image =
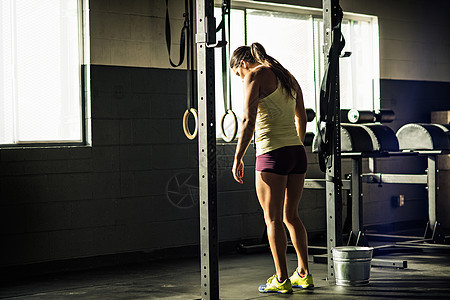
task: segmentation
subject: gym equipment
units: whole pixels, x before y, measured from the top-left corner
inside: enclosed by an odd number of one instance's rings
[[[437,247],[450,249],[448,245],[435,244],[444,240],[444,236],[440,230],[439,216],[436,207],[436,192],[438,188],[436,181],[436,155],[450,153],[450,142],[449,125],[431,124],[407,124],[402,127],[394,134],[392,130],[383,124],[341,124],[341,141],[342,157],[352,159],[351,185],[352,205],[352,229],[347,245],[362,246],[367,246],[366,236],[401,240],[394,247],[398,246],[403,248],[408,247],[418,248],[427,247]],[[423,237],[397,236],[370,234],[365,234],[362,229],[362,183],[373,184],[421,184],[427,186],[428,196],[428,211],[429,219]],[[374,160],[378,157],[390,157],[393,156],[427,156],[428,166],[426,174],[396,174],[374,173],[362,173],[362,158],[368,158]],[[391,266],[396,267],[402,266],[406,268],[406,262],[397,262],[381,261],[374,260],[373,265]],[[316,136],[313,142],[313,151],[318,152],[318,137]],[[375,250],[393,247],[392,245],[374,247]],[[310,187],[307,183],[304,188]]]
[[[450,144],[449,140],[450,136],[449,129],[450,125],[432,124],[406,124],[400,128],[397,132],[397,136],[401,150],[445,150],[450,149]]]
[[[185,54],[185,47],[187,51],[187,65],[186,69],[187,73],[187,108],[183,116],[183,130],[187,138],[191,140],[196,138],[198,131],[198,115],[197,110],[193,107],[195,95],[195,87],[192,79],[193,75],[193,71],[192,66],[194,65],[193,48],[193,5],[191,0],[185,0],[184,24],[181,30],[180,39],[180,57],[178,63],[174,63],[171,58],[171,31],[169,13],[168,4],[168,0],[166,0],[166,25],[165,29],[166,43],[169,57],[169,61],[172,67],[179,67],[184,62]],[[194,119],[194,131],[191,133],[189,129],[189,115],[192,115]]]
[[[345,122],[347,121],[351,123],[365,123],[384,122],[382,123],[388,122],[392,122],[395,118],[395,113],[391,110],[381,110],[377,111],[361,110],[352,109],[348,110],[342,110],[343,113],[347,114],[343,116],[342,120]]]
[[[341,31],[341,22],[343,17],[343,13],[338,0],[323,0],[324,53],[324,57],[325,73],[322,81],[320,95],[320,114],[317,120],[318,136],[318,152],[319,164],[322,171],[326,173],[326,183],[327,239],[328,280],[335,281],[331,249],[342,244],[342,189],[341,166],[340,103],[339,80],[339,59],[345,44]]]
[[[395,134],[391,128],[381,124],[353,124],[341,123],[341,151],[349,153],[360,153],[383,152],[399,151],[399,144]],[[316,135],[312,145],[313,152],[318,152],[319,137]]]
[[[183,116],[183,130],[185,134],[188,139],[192,140],[196,138],[198,133],[198,114],[196,109],[191,107],[190,109],[188,104],[188,107],[185,112]],[[192,114],[195,123],[194,124],[194,131],[191,133],[189,129],[189,115],[190,115]]]
[[[313,132],[306,132],[305,135],[303,143],[306,146],[311,146],[315,135]],[[306,108],[306,112],[307,122],[311,122],[315,119],[316,115],[314,110],[309,108]]]
[[[200,217],[200,239],[201,273],[201,299],[219,299],[218,257],[217,216],[217,179],[216,146],[215,103],[214,47],[222,47],[226,45],[226,41],[216,41],[216,27],[214,15],[214,0],[196,0],[197,19],[197,32],[196,36],[197,54],[197,68],[199,127],[198,149],[199,153],[199,195]]]
[[[424,236],[415,238],[402,236],[397,236],[393,237],[386,235],[383,237],[398,239],[402,240],[396,244],[405,247],[418,247],[422,248],[429,247],[437,247],[450,249],[450,246],[438,244],[446,240],[440,227],[439,216],[436,203],[436,194],[439,188],[436,181],[437,176],[436,159],[437,155],[450,153],[450,145],[448,131],[448,125],[430,124],[406,124],[398,130],[396,135],[398,139],[401,153],[391,153],[391,155],[415,155],[427,157],[427,162],[428,166],[425,174],[392,174],[376,173],[362,174],[361,181],[368,183],[387,184],[391,183],[414,184],[420,184],[425,185],[428,193],[428,222],[426,226]],[[379,236],[372,233],[370,236]]]
[[[350,109],[347,115],[347,117],[349,122],[352,123],[361,123],[365,122],[366,123],[370,123],[375,122],[375,113],[372,111],[359,111],[355,109]]]
[[[217,31],[221,31],[221,36],[223,41],[228,41],[227,47],[222,47],[221,51],[222,59],[222,81],[223,93],[224,109],[224,113],[221,118],[220,125],[222,135],[222,139],[226,142],[230,142],[234,140],[237,134],[238,128],[238,121],[236,116],[232,109],[231,92],[231,73],[228,64],[231,52],[230,43],[229,44],[230,38],[231,27],[230,12],[230,0],[223,0],[221,5],[222,19],[220,23],[217,28]],[[233,129],[232,133],[228,136],[225,130],[225,119],[229,114],[232,118],[233,122]]]
[[[190,55],[192,52],[191,43],[192,45],[192,35],[191,28],[193,28],[192,23],[192,12],[193,14],[192,6],[192,2],[188,0],[185,0],[185,11],[183,15],[184,17],[184,22],[183,26],[181,30],[180,39],[180,47],[179,51],[180,55],[178,63],[174,63],[171,58],[171,30],[169,14],[169,8],[168,0],[166,0],[166,10],[165,29],[166,45],[168,52],[169,57],[169,61],[172,67],[179,67],[184,61],[186,42],[186,34],[187,36],[187,57],[189,63]]]
[[[306,112],[307,122],[309,122],[313,121],[316,116],[315,111],[313,109],[307,108],[306,107]]]

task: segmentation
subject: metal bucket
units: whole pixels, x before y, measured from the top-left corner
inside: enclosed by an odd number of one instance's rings
[[[373,248],[369,247],[349,246],[343,246],[341,247],[334,247],[332,250],[336,283],[336,285],[345,286],[354,286],[369,284],[371,263],[373,251]]]

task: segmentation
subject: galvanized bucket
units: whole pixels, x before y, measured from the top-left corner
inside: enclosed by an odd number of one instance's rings
[[[341,247],[336,247],[332,248],[336,285],[345,286],[354,286],[369,284],[371,263],[373,251],[373,248],[369,247],[349,246],[343,246]]]

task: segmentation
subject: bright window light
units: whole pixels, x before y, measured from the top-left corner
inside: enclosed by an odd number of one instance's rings
[[[305,106],[307,108],[314,108],[315,104],[314,77],[314,66],[312,17],[308,15],[295,14],[276,12],[271,12],[256,10],[247,10],[248,43],[259,42],[265,47],[267,53],[278,60],[282,65],[292,73],[299,83],[302,89]],[[309,126],[306,130],[310,131]]]
[[[249,45],[254,42],[259,42],[264,46],[268,54],[274,57],[296,77],[303,91],[305,107],[314,109],[317,113],[321,82],[323,78],[324,68],[323,39],[323,21],[319,15],[306,13],[289,13],[277,11],[271,5],[270,10],[252,9],[231,9],[231,51],[242,45]],[[352,52],[351,56],[340,59],[340,81],[341,109],[377,110],[380,106],[379,93],[379,63],[378,40],[378,26],[376,17],[346,14],[342,24],[342,31],[347,43],[343,51]],[[222,69],[221,50],[217,49],[215,53],[216,107],[217,124],[219,124],[224,111],[222,91]],[[232,74],[231,79],[231,95],[232,107],[240,123],[242,119],[243,101],[243,89],[241,79]],[[307,126],[307,131],[316,132],[316,122],[310,122]],[[221,16],[221,10],[216,8],[215,15],[219,23]],[[231,131],[231,124],[225,121],[225,130]],[[217,137],[221,136],[220,126],[217,126]]]
[[[56,142],[82,142],[81,69],[81,51],[79,33],[78,0],[0,0],[0,37],[2,41],[0,48],[0,105],[2,109],[0,113],[0,144],[6,144]]]
[[[342,109],[375,110],[379,107],[379,92],[376,85],[379,82],[377,45],[373,42],[373,25],[371,21],[354,20],[344,19],[341,26],[342,33],[345,39],[345,46],[342,53],[347,52],[352,54],[348,57],[341,58],[339,62],[340,72],[340,103]],[[315,29],[317,32],[315,40],[317,44],[315,49],[323,49],[323,24],[322,20],[315,20]],[[320,82],[323,75],[323,53],[317,56],[316,63],[320,69],[318,73],[320,76],[315,80]],[[373,60],[376,55],[376,61]]]

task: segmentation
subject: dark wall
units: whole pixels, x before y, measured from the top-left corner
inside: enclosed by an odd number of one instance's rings
[[[186,73],[182,70],[92,65],[91,69],[92,99],[92,147],[27,148],[1,149],[1,168],[0,237],[2,241],[0,267],[5,266],[138,251],[150,252],[155,250],[199,244],[199,237],[197,140],[190,141],[184,135],[181,125],[182,116],[186,107]],[[246,183],[240,186],[232,179],[229,165],[233,158],[235,145],[223,145],[218,147],[218,174],[220,241],[260,238],[263,232],[263,219],[253,188],[254,151],[250,150],[246,158]]]
[[[380,79],[380,87],[381,109],[391,109],[395,112],[396,116],[395,120],[388,125],[395,131],[406,123],[429,123],[431,120],[431,111],[443,111],[450,110],[450,82],[417,81],[407,80]]]
[[[0,148],[0,267],[138,251],[146,252],[198,244],[198,174],[197,142],[185,139],[181,126],[181,117],[186,107],[186,79],[184,70],[169,69],[164,34],[165,10],[163,1],[90,0],[90,20],[92,108],[92,146],[79,147],[29,148]],[[449,2],[437,1],[433,8],[427,1],[399,1],[342,0],[344,11],[375,15],[379,17],[380,47],[381,107],[395,110],[397,119],[389,125],[395,130],[408,122],[429,122],[429,111],[449,109],[448,46],[444,15],[447,10],[436,7]],[[235,145],[218,143],[218,186],[219,239],[226,242],[260,238],[264,230],[262,213],[255,195],[253,181],[254,152],[251,147],[245,158],[245,185],[235,184],[230,171]],[[382,224],[405,221],[422,221],[427,219],[426,191],[423,186],[384,185],[364,187],[364,224]],[[300,215],[309,232],[325,230],[325,192],[306,190],[300,205]],[[426,166],[424,162],[392,158],[376,161],[380,170],[423,173]],[[171,13],[173,37],[177,36],[183,23],[183,2],[174,3]],[[307,177],[322,178],[323,174],[318,171],[316,154],[308,153],[309,162]],[[390,207],[390,198],[400,193],[407,195],[405,207],[397,208]],[[273,1],[295,4],[320,7],[320,1],[306,0],[302,1]],[[177,57],[178,47],[173,46],[173,56]],[[349,169],[349,163],[344,161],[344,169]]]
[[[137,251],[145,251],[198,244],[198,223],[197,142],[186,139],[181,128],[181,116],[186,108],[185,89],[186,79],[184,70],[93,65],[91,69],[92,85],[92,147],[0,149],[1,186],[0,235],[3,244],[10,247],[2,247],[1,266]],[[235,184],[230,173],[235,144],[218,143],[219,211],[220,239],[232,241],[260,238],[264,229],[262,214],[253,189],[254,152],[250,146],[246,159],[246,185]],[[395,110],[398,119],[389,125],[395,130],[405,123],[416,122],[429,122],[429,111],[449,109],[448,94],[450,83],[392,80],[383,79],[381,83],[381,107]],[[426,219],[426,190],[419,186],[385,186],[365,186],[365,220],[367,224]],[[305,191],[299,214],[311,232],[325,230],[323,192]],[[397,158],[378,161],[378,167],[384,171],[423,172],[427,164],[423,161],[407,161]],[[308,177],[321,178],[315,154],[309,153]],[[390,207],[390,198],[400,193],[406,194],[407,205],[400,209]],[[187,182],[177,187],[179,181]]]

